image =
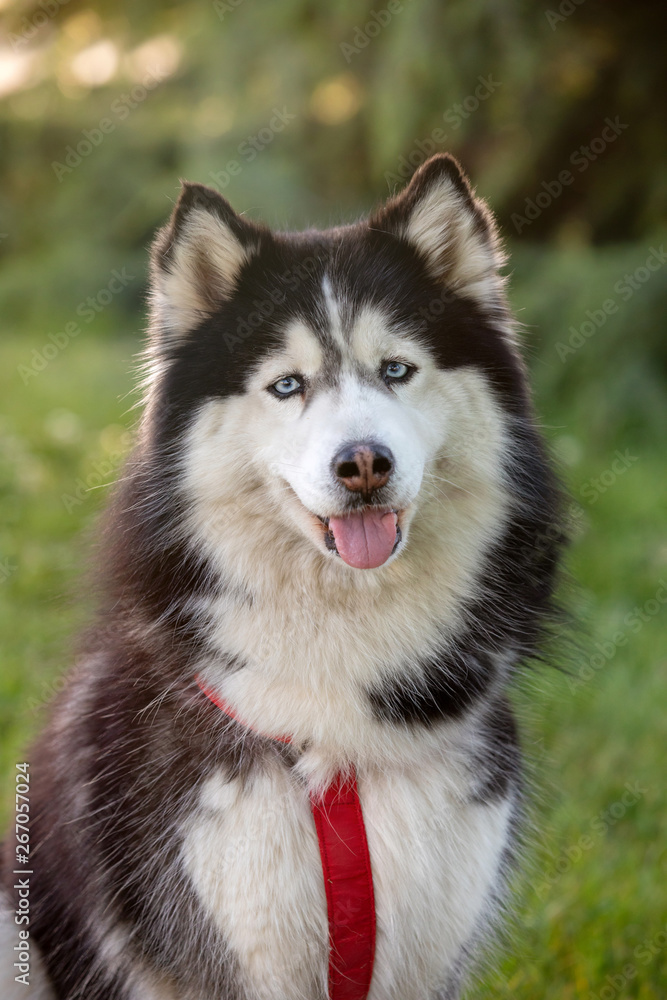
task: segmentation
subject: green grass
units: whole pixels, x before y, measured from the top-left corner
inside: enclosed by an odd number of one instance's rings
[[[667,744],[667,652],[665,648],[667,605],[651,605],[667,575],[667,520],[663,503],[665,476],[661,421],[621,401],[617,423],[599,418],[613,409],[613,368],[601,335],[581,349],[581,363],[592,375],[584,379],[578,358],[570,362],[573,388],[569,389],[548,345],[557,338],[553,328],[534,359],[539,407],[569,479],[576,503],[577,536],[570,560],[573,611],[583,623],[567,674],[541,667],[517,686],[515,700],[524,724],[535,806],[526,869],[516,888],[519,911],[500,965],[470,995],[525,1000],[585,1000],[601,997],[663,998],[667,993],[667,949],[659,935],[667,929],[667,838],[664,748]],[[70,658],[70,640],[87,615],[86,602],[71,599],[86,553],[85,539],[105,498],[104,485],[77,496],[77,480],[96,488],[95,473],[110,482],[132,420],[129,369],[137,341],[119,341],[90,327],[25,385],[17,369],[46,338],[8,333],[0,347],[1,435],[0,620],[3,655],[0,691],[2,806],[8,816],[13,763],[23,758]],[[580,488],[612,466],[616,449],[636,458],[592,504]],[[539,312],[549,308],[527,283],[517,294],[533,322],[549,324]],[[587,298],[594,305],[624,262],[614,258]],[[645,622],[625,618],[646,605]],[[627,785],[637,792],[622,804]],[[595,661],[598,642],[608,653]],[[610,823],[599,817],[611,808]],[[626,250],[628,260],[642,255]]]
[[[656,518],[656,502],[665,474],[660,454],[648,454],[586,512],[586,527],[573,552],[572,571],[581,585],[576,606],[585,609],[588,632],[569,668],[570,674],[546,678],[542,672],[521,685],[516,699],[520,713],[528,717],[536,790],[538,831],[529,867],[518,892],[523,902],[510,956],[489,982],[488,997],[572,1000],[615,997],[662,998],[666,995],[667,936],[654,956],[645,946],[667,929],[667,799],[664,776],[664,748],[667,743],[667,720],[664,709],[667,685],[666,604],[653,605],[662,580],[667,584],[667,527],[664,511]],[[647,620],[628,619],[638,605]],[[623,972],[635,974],[622,983]],[[667,585],[660,595],[667,602]]]
[[[0,348],[1,389],[0,434],[2,445],[0,453],[0,634],[2,638],[2,670],[0,674],[0,771],[9,790],[13,763],[20,759],[33,734],[42,723],[44,707],[60,687],[60,677],[69,664],[71,638],[85,620],[85,604],[76,589],[80,571],[88,556],[85,540],[104,501],[105,485],[111,482],[134,417],[127,412],[132,400],[121,398],[132,386],[128,372],[137,343],[119,343],[91,333],[73,342],[25,385],[18,368],[30,360],[33,341],[27,336],[6,336]],[[2,795],[2,806],[8,806],[8,795]]]

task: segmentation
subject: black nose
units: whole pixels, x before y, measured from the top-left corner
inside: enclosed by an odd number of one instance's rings
[[[333,470],[335,475],[349,491],[361,493],[367,497],[386,484],[394,468],[393,456],[390,449],[374,442],[346,444],[333,459]]]

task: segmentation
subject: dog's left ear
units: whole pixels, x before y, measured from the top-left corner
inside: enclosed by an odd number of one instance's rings
[[[493,218],[485,203],[476,198],[458,162],[450,154],[435,154],[418,169],[405,189],[379,209],[369,220],[369,227],[391,232],[407,241],[421,253],[432,276],[456,293],[488,304],[502,295],[503,279],[498,272],[505,259]]]
[[[203,185],[182,182],[182,190],[168,225],[159,232],[152,249],[152,287],[151,294],[153,347],[160,351],[172,347],[216,310],[223,301],[231,295],[242,268],[259,249],[260,241],[268,232],[261,227],[242,219],[216,191]]]

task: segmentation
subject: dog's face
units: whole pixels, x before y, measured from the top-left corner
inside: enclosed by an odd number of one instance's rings
[[[522,400],[523,383],[511,336],[498,268],[501,259],[492,222],[451,158],[439,155],[423,166],[407,189],[365,222],[325,233],[273,234],[238,217],[218,194],[194,184],[185,187],[168,228],[158,238],[154,255],[152,355],[156,374],[149,407],[158,445],[179,459],[182,495],[204,544],[230,545],[225,532],[233,521],[247,539],[304,539],[324,559],[333,560],[343,571],[384,567],[408,550],[411,521],[429,508],[455,520],[464,512],[481,534],[503,515],[502,484],[507,422]]]
[[[369,306],[346,324],[342,320],[344,302],[325,276],[322,283],[322,304],[327,330],[318,337],[307,322],[297,317],[287,324],[281,349],[269,353],[250,376],[246,403],[249,449],[256,457],[266,486],[299,528],[306,531],[327,553],[338,553],[346,563],[359,569],[382,566],[401,546],[407,513],[420,491],[425,463],[435,455],[443,439],[440,415],[433,399],[435,369],[430,356],[418,342],[393,329],[390,315]]]

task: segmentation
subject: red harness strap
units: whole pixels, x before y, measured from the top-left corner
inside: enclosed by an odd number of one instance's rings
[[[353,772],[348,778],[339,773],[320,798],[311,795],[310,800],[319,843],[327,902],[329,929],[329,1000],[366,1000],[372,977],[376,931],[373,881],[367,841],[356,777]],[[228,716],[247,728],[251,728],[239,718],[225,701],[197,677],[196,682],[204,694]],[[285,743],[291,743],[291,737],[270,737]]]
[[[329,968],[329,1000],[364,1000],[368,994],[372,975],[376,932],[373,881],[364,823],[355,774],[347,779],[338,774],[319,800],[311,795],[311,805],[318,836],[327,899],[330,943]]]

